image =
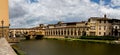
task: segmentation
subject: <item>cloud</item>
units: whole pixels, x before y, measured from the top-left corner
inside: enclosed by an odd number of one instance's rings
[[[114,6],[119,6],[120,8],[120,0],[111,0],[111,1],[112,6],[116,7]]]
[[[101,4],[94,2],[93,2],[90,0],[9,0],[9,5],[10,15],[11,27],[31,27],[36,26],[41,23],[47,24],[50,23],[55,23],[59,21],[71,22],[78,21],[76,22],[80,21],[84,21],[88,19],[89,17],[94,16],[100,16],[98,17],[102,16],[107,13],[109,17],[114,18],[118,18],[119,20],[120,14],[119,16],[120,12],[120,11],[119,7],[117,8],[110,7],[113,6],[120,6],[116,4],[115,1],[111,1],[110,4],[104,5],[105,4],[102,4],[106,2],[99,3]]]
[[[23,6],[18,5],[16,6],[15,6],[9,9],[10,17],[11,18],[17,18],[25,15],[26,13],[27,15],[27,11],[26,11],[21,7]]]

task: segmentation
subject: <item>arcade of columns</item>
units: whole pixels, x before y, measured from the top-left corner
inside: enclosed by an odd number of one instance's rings
[[[69,27],[67,28],[60,28],[46,29],[45,31],[45,35],[48,36],[60,36],[67,37],[70,36],[68,37],[78,38],[83,35],[85,34],[85,35],[89,33],[85,31],[89,30],[88,29],[88,27]]]

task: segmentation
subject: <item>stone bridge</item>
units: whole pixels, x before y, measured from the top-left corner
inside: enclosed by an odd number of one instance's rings
[[[40,38],[44,36],[45,34],[44,29],[39,29],[27,28],[12,28],[8,30],[10,31],[9,34],[10,32],[9,37],[17,37],[29,39]]]

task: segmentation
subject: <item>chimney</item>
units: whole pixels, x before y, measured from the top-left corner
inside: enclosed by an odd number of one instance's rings
[[[107,18],[106,14],[105,13],[104,18]]]

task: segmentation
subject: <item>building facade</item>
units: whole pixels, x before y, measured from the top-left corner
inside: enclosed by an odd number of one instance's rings
[[[89,21],[86,21],[82,22],[84,21],[80,22],[70,22],[66,23],[62,22],[58,22],[57,24],[48,24],[46,28],[45,29],[45,36],[58,37],[56,36],[61,37],[63,37],[70,38],[68,37],[73,38],[79,38],[81,36],[111,36],[120,37],[120,20],[118,19],[113,19],[106,17],[106,15],[103,16],[105,17],[91,17],[87,20]]]
[[[8,11],[9,13],[8,8],[8,0],[0,0],[0,37],[7,37],[5,38],[9,39],[8,35],[9,37],[9,16]]]
[[[23,29],[25,28],[21,29],[10,29],[11,32],[15,32],[16,34],[17,30],[20,32],[25,32],[27,30],[32,31],[30,30],[34,30],[38,31],[36,30],[41,30],[45,37],[56,38],[80,38],[82,36],[111,36],[120,37],[120,20],[118,19],[113,19],[106,17],[106,15],[103,16],[105,17],[91,17],[87,20],[89,21],[75,22],[61,22],[61,21],[55,24],[49,24],[47,25],[41,24],[37,27],[30,28],[28,29]]]
[[[112,23],[110,21],[112,20],[108,18],[107,19],[106,15],[103,17],[93,17],[89,18],[88,23],[90,25],[88,25],[90,28],[89,32],[91,36],[106,36],[111,34],[111,29],[112,31],[111,26],[112,28]]]
[[[58,22],[58,23],[53,25],[52,23],[52,25],[48,25],[46,29],[45,30],[45,35],[48,36],[53,36],[58,37],[56,36],[60,37],[59,36],[67,38],[71,37],[69,38],[79,38],[81,36],[86,35],[89,33],[87,32],[89,29],[90,28],[86,26],[86,22],[72,22],[66,23]]]

